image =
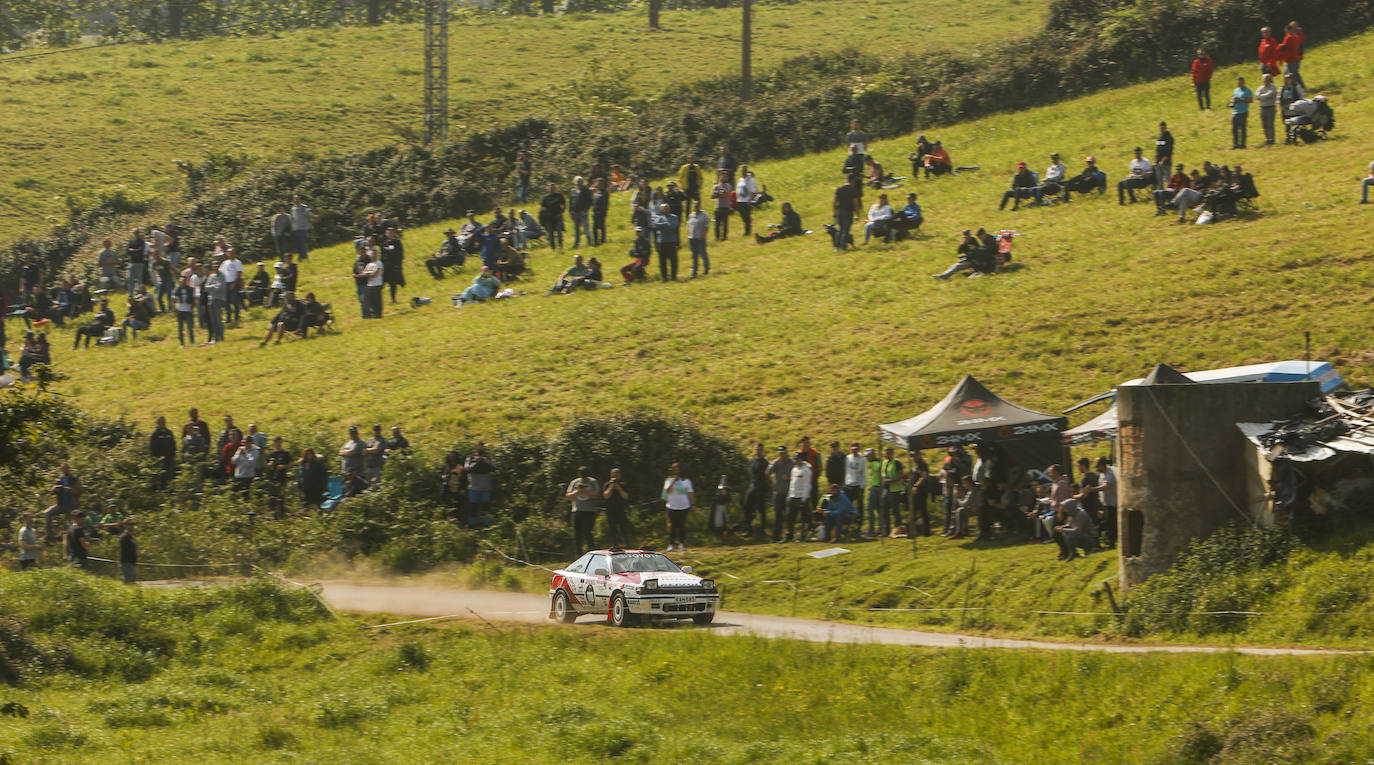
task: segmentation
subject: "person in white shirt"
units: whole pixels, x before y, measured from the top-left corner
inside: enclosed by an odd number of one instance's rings
[[[261,454],[261,450],[253,440],[245,436],[232,457],[231,462],[233,466],[236,488],[241,491],[248,489],[256,473]]]
[[[707,236],[712,224],[712,218],[703,210],[700,201],[692,202],[692,213],[687,217],[688,243],[692,258],[692,266],[691,277],[695,278],[698,274],[698,261],[700,261],[702,275],[710,274],[710,263],[707,248]]]
[[[844,492],[849,498],[859,514],[859,518],[863,518],[864,486],[867,480],[868,461],[860,452],[860,443],[852,442],[849,446],[849,452],[845,458],[845,471]]]
[[[369,261],[363,268],[360,274],[366,285],[367,305],[369,314],[367,318],[382,319],[383,265],[380,260],[380,252],[373,248],[368,251]]]
[[[293,196],[293,206],[291,212],[291,232],[300,262],[308,259],[310,243],[310,233],[314,214],[304,201],[303,197],[298,194]]]
[[[242,282],[241,275],[244,269],[243,264],[238,258],[235,248],[226,244],[225,259],[219,266],[219,270],[223,277],[228,292],[227,301],[228,312],[233,314],[231,321],[238,323],[243,308],[242,297]]]
[[[1059,153],[1052,153],[1050,157],[1051,163],[1047,168],[1038,185],[1032,189],[1036,205],[1043,204],[1043,197],[1047,194],[1053,195],[1062,193],[1063,202],[1070,202],[1070,191],[1067,185],[1067,166],[1061,161]]]
[[[787,503],[787,531],[785,541],[794,541],[796,521],[800,514],[803,524],[803,531],[809,528],[809,516],[811,503],[812,469],[804,454],[799,452],[794,455],[788,488]],[[795,541],[803,541],[807,534],[803,533],[801,537],[796,537]]]
[[[751,218],[753,202],[759,191],[758,184],[753,172],[747,165],[741,164],[738,169],[740,174],[736,184],[736,210],[744,227],[744,233],[746,237],[752,235]]]
[[[1367,177],[1362,182],[1362,191],[1360,204],[1368,204],[1368,198],[1369,190],[1374,184],[1374,161],[1370,161]]]
[[[1118,200],[1120,205],[1124,205],[1127,194],[1132,204],[1138,202],[1133,191],[1151,186],[1153,182],[1154,165],[1149,161],[1143,158],[1141,148],[1137,146],[1134,150],[1134,156],[1129,166],[1129,176],[1118,183]]]
[[[890,205],[886,194],[880,194],[877,202],[872,205],[868,213],[868,221],[865,226],[865,236],[864,243],[868,244],[872,235],[875,231],[882,235],[886,242],[891,242],[891,230],[887,223],[894,215],[894,211]]]
[[[694,490],[691,480],[682,475],[679,463],[671,463],[668,475],[664,481],[662,494],[667,510],[670,541],[668,551],[673,551],[676,544],[676,551],[685,552],[686,519],[688,512],[694,504]]]

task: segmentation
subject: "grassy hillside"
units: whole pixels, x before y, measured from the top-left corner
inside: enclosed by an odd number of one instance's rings
[[[346,245],[319,252],[302,270],[302,285],[336,304],[341,334],[258,350],[262,313],[218,347],[179,350],[165,320],[134,344],[71,354],[58,341],[57,364],[73,378],[63,389],[93,411],[142,419],[196,405],[289,430],[288,423],[400,422],[439,443],[461,434],[546,428],[574,413],[645,407],[685,414],[744,439],[792,442],[803,433],[870,440],[877,424],[908,416],[936,402],[963,373],[973,373],[1001,394],[1032,408],[1055,411],[1163,361],[1188,370],[1299,356],[1308,329],[1316,357],[1335,361],[1354,385],[1370,383],[1370,249],[1358,236],[1357,182],[1373,152],[1363,50],[1374,38],[1369,34],[1311,51],[1308,82],[1332,95],[1340,127],[1334,139],[1318,145],[1230,151],[1227,114],[1196,111],[1188,84],[1180,80],[1137,86],[1041,110],[986,119],[940,133],[958,164],[983,164],[981,172],[935,181],[908,181],[905,188],[920,192],[929,223],[922,239],[835,255],[823,235],[761,247],[737,237],[713,248],[711,277],[552,298],[539,297],[571,256],[536,249],[529,297],[453,310],[446,298],[466,286],[467,278],[431,282],[419,258],[438,243],[443,224],[409,231],[408,295],[433,296],[433,306],[390,308],[384,322],[358,321]],[[1148,144],[1160,118],[1172,123],[1181,162],[1244,163],[1262,190],[1258,216],[1207,227],[1177,225],[1147,204],[1119,208],[1113,198],[1079,198],[1064,207],[997,212],[996,203],[1018,158],[1041,167],[1054,150],[1073,161],[1095,153],[1115,184],[1134,145]],[[840,158],[837,154],[761,165],[757,175],[779,199],[792,199],[811,229],[826,221]],[[939,283],[928,276],[952,261],[959,228],[1016,228],[1019,271],[996,278]],[[627,199],[614,199],[611,243],[598,252],[610,269],[625,263]],[[911,141],[880,141],[873,150],[899,172]],[[237,377],[248,384],[215,385]]]
[[[273,596],[260,587],[178,593],[131,589],[61,571],[0,577],[9,610],[35,618],[27,633],[55,655],[74,646],[80,659],[5,695],[24,706],[27,717],[0,716],[1,752],[14,762],[249,762],[362,763],[449,761],[559,763],[578,757],[733,763],[846,762],[1022,763],[1032,761],[1115,763],[1340,763],[1358,761],[1374,744],[1367,724],[1374,679],[1368,660],[1359,657],[1121,656],[961,650],[947,651],[718,637],[696,629],[616,631],[593,624],[543,629],[472,623],[363,631],[352,617],[333,623],[292,596]],[[130,659],[131,636],[110,630],[147,613],[157,647]]]
[[[279,35],[104,48],[0,63],[0,130],[10,148],[0,163],[0,240],[48,228],[43,217],[63,212],[63,196],[121,184],[137,184],[157,193],[181,190],[174,159],[200,162],[207,151],[241,151],[262,158],[358,151],[422,130],[423,28],[412,25],[291,31]],[[468,16],[450,26],[450,103],[455,117],[454,135],[563,104],[582,88],[598,88],[609,82],[633,96],[653,95],[666,84],[738,71],[738,9],[665,11],[660,32],[648,30],[642,12],[527,18]],[[830,0],[794,5],[770,5],[755,10],[755,67],[761,73],[789,56],[859,45],[861,37],[834,34],[838,18],[896,32],[889,44],[915,50],[965,46],[985,37],[1027,33],[1039,28],[1047,1],[1025,0],[1011,5],[924,0],[914,5],[895,1]]]

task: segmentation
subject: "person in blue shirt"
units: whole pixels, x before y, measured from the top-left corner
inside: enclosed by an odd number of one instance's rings
[[[1237,77],[1237,87],[1233,90],[1231,101],[1232,111],[1232,123],[1233,149],[1242,149],[1246,147],[1248,117],[1250,105],[1254,100],[1254,92],[1246,86],[1244,77]]]
[[[660,276],[662,281],[677,280],[679,239],[679,217],[672,214],[669,204],[660,204],[659,213],[652,216],[651,223],[659,255]]]
[[[842,487],[838,484],[831,484],[829,494],[822,499],[818,512],[823,514],[824,529],[821,541],[838,542],[843,534],[845,524],[857,517],[858,513],[850,498],[842,491]]]

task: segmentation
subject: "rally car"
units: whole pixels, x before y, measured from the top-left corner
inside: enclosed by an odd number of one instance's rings
[[[661,553],[652,550],[611,548],[588,552],[570,565],[553,573],[550,591],[551,603],[550,617],[562,623],[570,623],[583,613],[604,613],[615,626],[630,626],[640,619],[691,619],[702,626],[711,623],[720,597],[713,580],[695,576],[689,567],[680,567]]]

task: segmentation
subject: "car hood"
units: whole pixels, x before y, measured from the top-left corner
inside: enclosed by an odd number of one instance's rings
[[[695,575],[678,572],[633,572],[613,575],[613,580],[630,584],[639,584],[648,579],[657,579],[659,588],[672,587],[688,587],[700,585],[701,578]]]

